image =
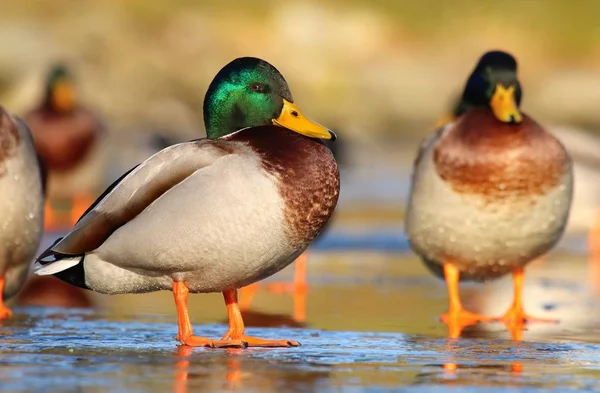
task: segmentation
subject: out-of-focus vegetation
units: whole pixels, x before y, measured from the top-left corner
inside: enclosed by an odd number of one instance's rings
[[[525,89],[524,108],[543,123],[570,123],[600,130],[600,28],[600,2],[592,0],[569,1],[515,0],[488,3],[480,0],[420,1],[369,0],[302,2],[251,1],[133,0],[31,0],[15,1],[3,0],[0,15],[0,102],[18,111],[30,106],[40,90],[40,79],[50,62],[65,59],[72,63],[82,85],[81,94],[85,100],[100,107],[118,130],[151,127],[186,138],[203,134],[201,105],[206,88],[217,71],[236,56],[259,56],[275,64],[288,80],[298,104],[309,115],[326,124],[345,130],[343,134],[358,140],[377,135],[423,134],[448,108],[480,54],[489,49],[506,49],[517,56]]]

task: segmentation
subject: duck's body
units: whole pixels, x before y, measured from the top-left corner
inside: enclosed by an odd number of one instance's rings
[[[276,126],[265,126],[243,130],[218,140],[205,139],[176,145],[161,151],[134,169],[77,224],[71,233],[52,248],[58,253],[72,255],[85,250],[82,269],[77,265],[57,275],[62,278],[102,293],[135,293],[159,290],[171,290],[174,280],[184,282],[191,292],[221,292],[226,289],[239,288],[265,278],[284,268],[296,258],[316,236],[333,211],[337,197],[339,178],[335,161],[325,145],[288,130],[268,130]],[[121,204],[124,200],[128,206],[152,202],[137,214],[126,212],[122,214],[133,216],[106,237],[97,248],[92,248],[99,242],[93,228],[104,229],[104,218],[115,204]],[[144,200],[148,191],[142,191],[145,187],[165,181],[165,189],[160,197],[152,201]],[[160,172],[153,173],[159,164],[163,165]],[[270,146],[282,146],[271,152]],[[302,194],[295,190],[301,186]]]
[[[491,112],[484,109],[472,109],[456,121],[445,126],[425,142],[415,165],[412,189],[406,221],[406,229],[412,246],[428,263],[440,265],[437,271],[441,274],[444,260],[452,260],[464,279],[484,280],[497,278],[525,265],[548,251],[562,235],[568,215],[573,186],[570,158],[560,143],[526,115],[519,125],[501,124],[493,128],[493,134],[481,130],[496,120]]]
[[[510,54],[495,51],[486,53],[479,61],[467,82],[454,121],[441,127],[423,142],[416,158],[406,219],[406,231],[410,244],[432,271],[446,279],[450,298],[449,312],[442,317],[447,322],[459,327],[451,330],[460,332],[462,324],[491,319],[464,311],[458,292],[458,282],[463,279],[480,280],[495,279],[512,271],[515,285],[515,297],[512,306],[503,318],[508,321],[520,324],[533,319],[524,312],[521,297],[524,266],[547,252],[557,243],[564,231],[568,219],[573,190],[573,176],[571,158],[559,141],[531,118],[520,111],[521,87],[517,77],[517,63]]]
[[[31,136],[25,124],[19,120],[12,117],[0,107],[0,211],[2,215],[2,225],[0,225],[0,243],[2,247],[0,254],[0,278],[2,299],[0,299],[0,318],[6,317],[11,314],[2,304],[2,300],[12,297],[21,289],[29,272],[30,263],[34,258],[40,244],[42,235],[43,205],[42,171],[33,144]]]
[[[330,151],[320,142],[312,138],[332,139],[336,134],[304,117],[294,104],[286,82],[274,67],[260,59],[240,58],[230,63],[217,74],[205,98],[205,120],[208,138],[171,146],[157,153],[121,177],[88,210],[69,233],[40,256],[35,267],[37,274],[53,274],[70,283],[106,294],[135,293],[173,289],[179,320],[178,341],[191,346],[298,346],[290,340],[265,340],[244,336],[244,326],[237,300],[237,289],[272,275],[292,262],[320,232],[334,210],[339,195],[339,174],[337,164]],[[194,336],[187,309],[187,297],[189,292],[223,292],[231,328],[220,341]]]

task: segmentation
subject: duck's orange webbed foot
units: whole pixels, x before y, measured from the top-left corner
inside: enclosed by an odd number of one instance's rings
[[[513,273],[514,298],[511,306],[507,312],[501,317],[494,319],[505,322],[507,324],[513,324],[521,326],[527,323],[533,323],[537,322],[546,323],[558,323],[558,319],[540,318],[532,316],[524,312],[522,297],[522,291],[524,276],[524,268],[517,268]]]
[[[532,316],[526,313],[520,305],[516,307],[513,305],[503,316],[495,319],[502,321],[508,324],[512,324],[521,325],[529,323],[551,323],[555,324],[559,323],[559,319],[545,318],[541,318]]]
[[[237,289],[224,291],[223,293],[228,312],[229,326],[227,333],[223,336],[221,340],[231,342],[230,340],[238,340],[246,343],[250,347],[297,347],[301,344],[294,340],[268,340],[245,335],[245,328],[241,313],[239,308],[237,296]]]
[[[182,282],[173,282],[173,290],[178,316],[178,333],[175,339],[184,345],[195,347],[226,348],[246,348],[248,344],[240,340],[213,340],[208,338],[196,336],[193,335],[193,328],[190,320],[187,306],[187,302],[189,291],[186,285]]]
[[[463,329],[481,322],[493,321],[493,318],[467,311],[463,309],[457,310],[453,310],[440,316],[440,320],[444,323],[448,325],[448,338],[458,338],[462,333]]]
[[[178,334],[177,340],[183,344],[192,347],[198,347],[221,348],[247,348],[248,344],[242,340],[213,340],[208,338],[190,335],[185,337],[180,337]]]
[[[244,335],[239,335],[235,336],[237,340],[233,340],[233,335],[229,331],[221,338],[226,342],[241,341],[247,344],[248,347],[297,347],[301,345],[300,343],[294,340],[275,340],[263,339],[255,337]]]
[[[493,317],[491,317],[467,311],[462,308],[458,310],[452,310],[448,312],[441,315],[440,318],[441,321],[448,324],[453,323],[459,323],[467,326],[478,323],[483,322],[487,322],[495,320]]]

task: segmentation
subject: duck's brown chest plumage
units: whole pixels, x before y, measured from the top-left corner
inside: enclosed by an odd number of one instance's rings
[[[499,122],[486,108],[475,108],[457,120],[454,127],[439,141],[433,156],[435,167],[440,177],[458,193],[478,195],[491,202],[507,198],[529,197],[543,195],[558,185],[569,166],[569,158],[561,143],[526,114],[520,124],[510,124]]]
[[[323,143],[303,136],[295,132],[276,126],[264,126],[246,130],[235,135],[231,140],[245,141],[260,155],[264,169],[278,180],[279,192],[285,204],[284,213],[287,234],[294,247],[303,248],[309,244],[319,233],[334,211],[339,196],[340,184],[338,165],[331,152]]]

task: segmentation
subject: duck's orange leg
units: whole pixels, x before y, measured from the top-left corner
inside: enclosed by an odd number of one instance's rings
[[[448,289],[449,301],[449,311],[441,316],[441,320],[446,323],[451,327],[450,336],[453,336],[460,332],[464,327],[480,322],[489,321],[493,319],[493,318],[469,312],[465,310],[460,300],[458,285],[459,284],[460,272],[452,263],[444,263],[444,273]]]
[[[223,336],[221,340],[240,340],[252,347],[285,347],[300,346],[299,342],[292,340],[269,340],[248,336],[245,335],[245,328],[242,316],[239,308],[237,294],[237,289],[223,291],[223,293],[228,312],[229,326],[227,333]]]
[[[304,251],[296,260],[295,263],[294,286],[295,291],[301,291],[306,290],[307,286],[307,271],[308,251]]]
[[[243,341],[235,339],[229,340],[214,340],[207,338],[195,336],[193,334],[193,328],[189,318],[187,303],[189,290],[183,282],[174,281],[173,286],[173,290],[178,316],[178,334],[176,339],[185,345],[192,346],[199,346],[216,348],[227,347],[234,347],[243,348],[247,346]]]
[[[556,323],[559,321],[555,319],[539,318],[533,317],[524,312],[522,297],[522,293],[524,274],[524,269],[521,267],[513,271],[514,295],[513,302],[508,311],[500,319],[508,323],[521,324],[531,322],[539,322]]]
[[[0,320],[6,319],[12,316],[12,310],[10,309],[4,305],[3,293],[5,282],[5,276],[3,276],[0,280]]]
[[[294,274],[293,283],[273,283],[267,286],[267,289],[272,292],[278,293],[287,292],[295,292],[295,293],[307,290],[307,263],[308,257],[307,255],[308,251],[304,251],[294,262],[295,266],[295,270]]]
[[[258,282],[251,284],[244,287],[240,289],[241,297],[240,305],[240,309],[244,311],[249,309],[254,296],[258,288]]]
[[[306,309],[307,291],[303,290],[293,292],[293,319],[298,322],[302,323],[306,322]]]

